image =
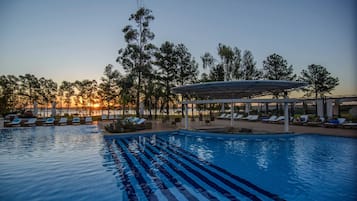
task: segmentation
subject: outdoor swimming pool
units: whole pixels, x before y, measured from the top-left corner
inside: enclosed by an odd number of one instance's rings
[[[197,200],[356,200],[357,174],[357,139],[313,135],[237,136],[187,132],[183,131],[177,132],[140,135],[130,135],[103,137],[97,127],[83,125],[76,126],[24,128],[0,130],[0,200]]]

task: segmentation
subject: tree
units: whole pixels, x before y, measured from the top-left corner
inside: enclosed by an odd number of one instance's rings
[[[123,111],[123,116],[125,116],[126,106],[134,100],[134,95],[132,94],[133,80],[133,79],[130,75],[130,74],[117,80],[117,85],[119,86],[120,90],[119,94],[120,100],[121,105],[122,103]]]
[[[56,100],[57,88],[57,83],[55,82],[51,79],[47,79],[43,77],[42,76],[39,80],[40,86],[40,97],[42,101],[43,102],[41,103],[46,105],[46,116],[48,116],[48,105]]]
[[[12,111],[16,105],[17,91],[19,89],[18,84],[19,79],[16,77],[12,75],[4,75],[0,76],[0,114],[3,115],[7,114],[7,113]]]
[[[105,103],[107,107],[108,115],[109,116],[110,107],[115,103],[115,100],[118,96],[119,92],[119,88],[118,81],[121,77],[120,72],[116,70],[113,70],[113,65],[109,64],[105,67],[104,74],[105,75],[101,77],[101,81],[102,81],[99,85],[99,89],[98,93],[101,100]]]
[[[220,43],[217,50],[218,50],[218,55],[220,56],[221,60],[221,64],[224,70],[224,81],[232,80],[231,79],[231,73],[233,70],[233,65],[234,53],[231,47]]]
[[[62,97],[64,97],[64,103],[66,104],[67,108],[67,114],[69,114],[69,108],[71,104],[71,98],[74,94],[75,92],[73,87],[73,83],[67,81],[63,81],[59,87],[59,95]]]
[[[39,93],[40,87],[39,79],[35,76],[31,74],[27,74],[23,75],[19,75],[20,81],[19,95],[23,97],[23,101],[24,107],[34,103],[34,101],[38,101],[40,97]]]
[[[154,39],[154,33],[150,31],[149,25],[152,20],[154,20],[154,16],[151,15],[152,11],[145,8],[141,8],[130,16],[129,20],[135,22],[137,28],[136,28],[128,24],[123,30],[125,41],[127,42],[127,46],[124,50],[123,48],[119,50],[119,56],[116,61],[123,65],[123,67],[126,71],[130,73],[133,78],[137,80],[136,91],[136,115],[139,116],[139,110],[142,76],[148,73],[146,71],[150,71],[151,63],[152,50],[156,47],[149,42]]]
[[[224,81],[224,68],[222,64],[219,64],[217,65],[210,70],[209,79],[209,80],[214,81]]]
[[[335,89],[335,88],[339,83],[339,79],[336,77],[332,77],[330,72],[328,72],[326,68],[320,65],[313,64],[309,65],[307,70],[302,70],[301,75],[298,80],[308,83],[307,87],[303,88],[304,93],[305,91],[305,96],[310,96],[314,95],[316,102],[318,98],[324,98],[325,94],[330,92]],[[317,114],[317,103],[316,105],[316,116]]]
[[[86,79],[82,81],[75,81],[74,85],[77,89],[78,91],[76,100],[77,102],[76,104],[80,103],[85,110],[87,110],[88,107],[89,109],[89,113],[91,116],[91,106],[95,99],[96,99],[97,85],[97,81],[95,80],[90,80]]]
[[[176,95],[172,93],[171,88],[175,86],[175,81],[177,80],[178,76],[178,70],[177,68],[178,58],[175,51],[175,46],[174,44],[167,41],[160,46],[159,51],[156,52],[154,56],[155,56],[155,64],[158,68],[159,80],[163,83],[164,87],[163,89],[164,93],[165,94],[163,98],[165,106],[166,106],[166,114],[169,115],[169,103],[173,101],[173,97]]]
[[[289,67],[287,62],[283,57],[279,55],[274,53],[266,58],[267,59],[263,61],[263,67],[264,73],[263,77],[268,80],[286,80],[291,81],[296,79],[296,74],[293,74],[293,68],[291,64]]]
[[[199,81],[200,82],[209,82],[210,81],[209,76],[207,73],[203,73],[202,72],[201,77]]]
[[[283,57],[279,55],[274,53],[266,58],[267,59],[263,61],[263,69],[264,73],[263,77],[266,79],[271,80],[284,80],[291,81],[296,79],[296,74],[293,73],[293,68],[291,64],[289,67],[287,62]],[[277,98],[281,95],[285,95],[280,93],[276,92],[278,93],[273,93],[273,96]],[[276,110],[279,111],[279,105],[277,102],[276,106]]]
[[[207,52],[202,56],[201,57],[202,62],[203,66],[203,69],[208,69],[206,68],[211,69],[213,66],[214,68],[215,61],[214,57],[208,52]]]
[[[197,63],[188,50],[184,44],[180,44],[176,45],[175,50],[177,56],[178,80],[177,80],[179,85],[182,85],[194,83],[197,79],[198,73],[198,65]]]
[[[240,73],[242,66],[241,62],[242,62],[241,54],[241,50],[236,47],[234,47],[233,50],[234,54],[233,59],[233,68],[231,73],[232,77],[232,79],[236,79],[237,80],[241,79],[241,71]]]
[[[249,50],[245,50],[243,56],[242,63],[242,67],[240,75],[241,75],[241,79],[246,80],[257,80],[262,78],[262,74],[264,74],[256,68],[256,63],[252,54]]]
[[[197,81],[198,71],[198,65],[194,58],[193,58],[184,44],[178,44],[175,48],[176,54],[178,58],[177,57],[178,64],[177,62],[178,74],[177,83],[182,86],[182,85],[194,83]],[[184,115],[184,106],[182,103],[181,108],[181,112],[182,118]],[[184,96],[181,98],[185,98]]]

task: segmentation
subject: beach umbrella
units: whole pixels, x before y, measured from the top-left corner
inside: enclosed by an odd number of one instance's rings
[[[54,117],[56,116],[56,102],[52,102],[51,116]]]
[[[37,116],[38,112],[38,105],[37,101],[34,101],[33,114],[35,116]]]

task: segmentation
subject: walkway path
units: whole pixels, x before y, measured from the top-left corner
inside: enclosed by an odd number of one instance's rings
[[[330,128],[318,127],[289,125],[289,131],[295,133],[300,133],[319,134],[340,136],[353,137],[357,137],[357,129]],[[241,128],[251,129],[255,133],[263,134],[270,133],[283,133],[284,128],[284,124],[277,124],[257,122],[243,121],[235,121],[233,126],[237,131]],[[205,130],[209,131],[221,129],[226,129],[230,127],[230,120],[216,120],[208,124],[203,123],[196,120],[195,122],[189,121],[189,130]],[[184,125],[183,121],[175,126],[170,123],[163,123],[160,121],[152,121],[152,129],[148,130],[143,130],[135,133],[140,133],[160,131],[167,131],[180,129],[184,129]],[[107,122],[100,122],[99,125],[105,124]]]

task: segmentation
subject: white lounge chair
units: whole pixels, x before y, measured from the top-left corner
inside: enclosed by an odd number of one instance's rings
[[[67,121],[68,121],[66,117],[61,117],[58,123],[58,125],[67,125]]]
[[[226,114],[224,113],[221,114],[221,115],[216,118],[219,119],[225,119],[226,118]]]
[[[327,127],[334,127],[343,126],[344,122],[345,124],[346,119],[344,118],[337,118],[337,120],[331,120],[326,123],[324,123],[324,126]]]
[[[276,120],[277,118],[277,116],[276,115],[272,115],[270,118],[266,119],[262,119],[262,122],[271,122]]]
[[[231,119],[231,115],[232,117],[231,113],[230,113],[226,114],[226,116],[222,119]],[[234,115],[234,114],[233,113],[233,115]]]
[[[241,118],[244,120],[249,120],[252,116],[253,115],[248,115],[248,116]]]
[[[21,125],[22,119],[17,117],[13,119],[9,124],[9,126],[20,126]]]
[[[146,120],[147,119],[141,118],[140,119],[136,121],[135,126],[137,130],[141,130],[146,128],[145,124]]]
[[[237,120],[244,118],[243,117],[243,115],[241,114],[237,114],[239,115],[235,115],[237,116],[232,119]]]
[[[138,125],[145,123],[146,119],[142,118],[141,118],[134,123]]]
[[[72,121],[72,125],[78,125],[82,122],[80,122],[80,118],[78,117],[73,117]]]
[[[50,117],[49,118],[48,117],[44,123],[46,125],[54,125],[55,119],[56,118]]]
[[[85,124],[92,124],[93,121],[91,116],[87,116],[89,117],[85,117]]]
[[[285,118],[285,116],[280,116],[274,120],[270,121],[270,122],[274,123],[278,123],[284,120]]]
[[[304,123],[307,123],[309,119],[309,115],[301,115],[300,117],[300,121]]]
[[[27,120],[28,121],[23,124],[26,126],[35,126],[37,121],[37,118],[31,118]]]
[[[252,121],[257,121],[259,119],[259,115],[251,115],[249,119],[247,120]]]
[[[115,116],[113,115],[109,115],[109,119],[108,117],[109,120],[114,120],[115,118]]]
[[[357,123],[353,122],[347,122],[349,123],[345,123],[341,126],[344,128],[357,128]]]

